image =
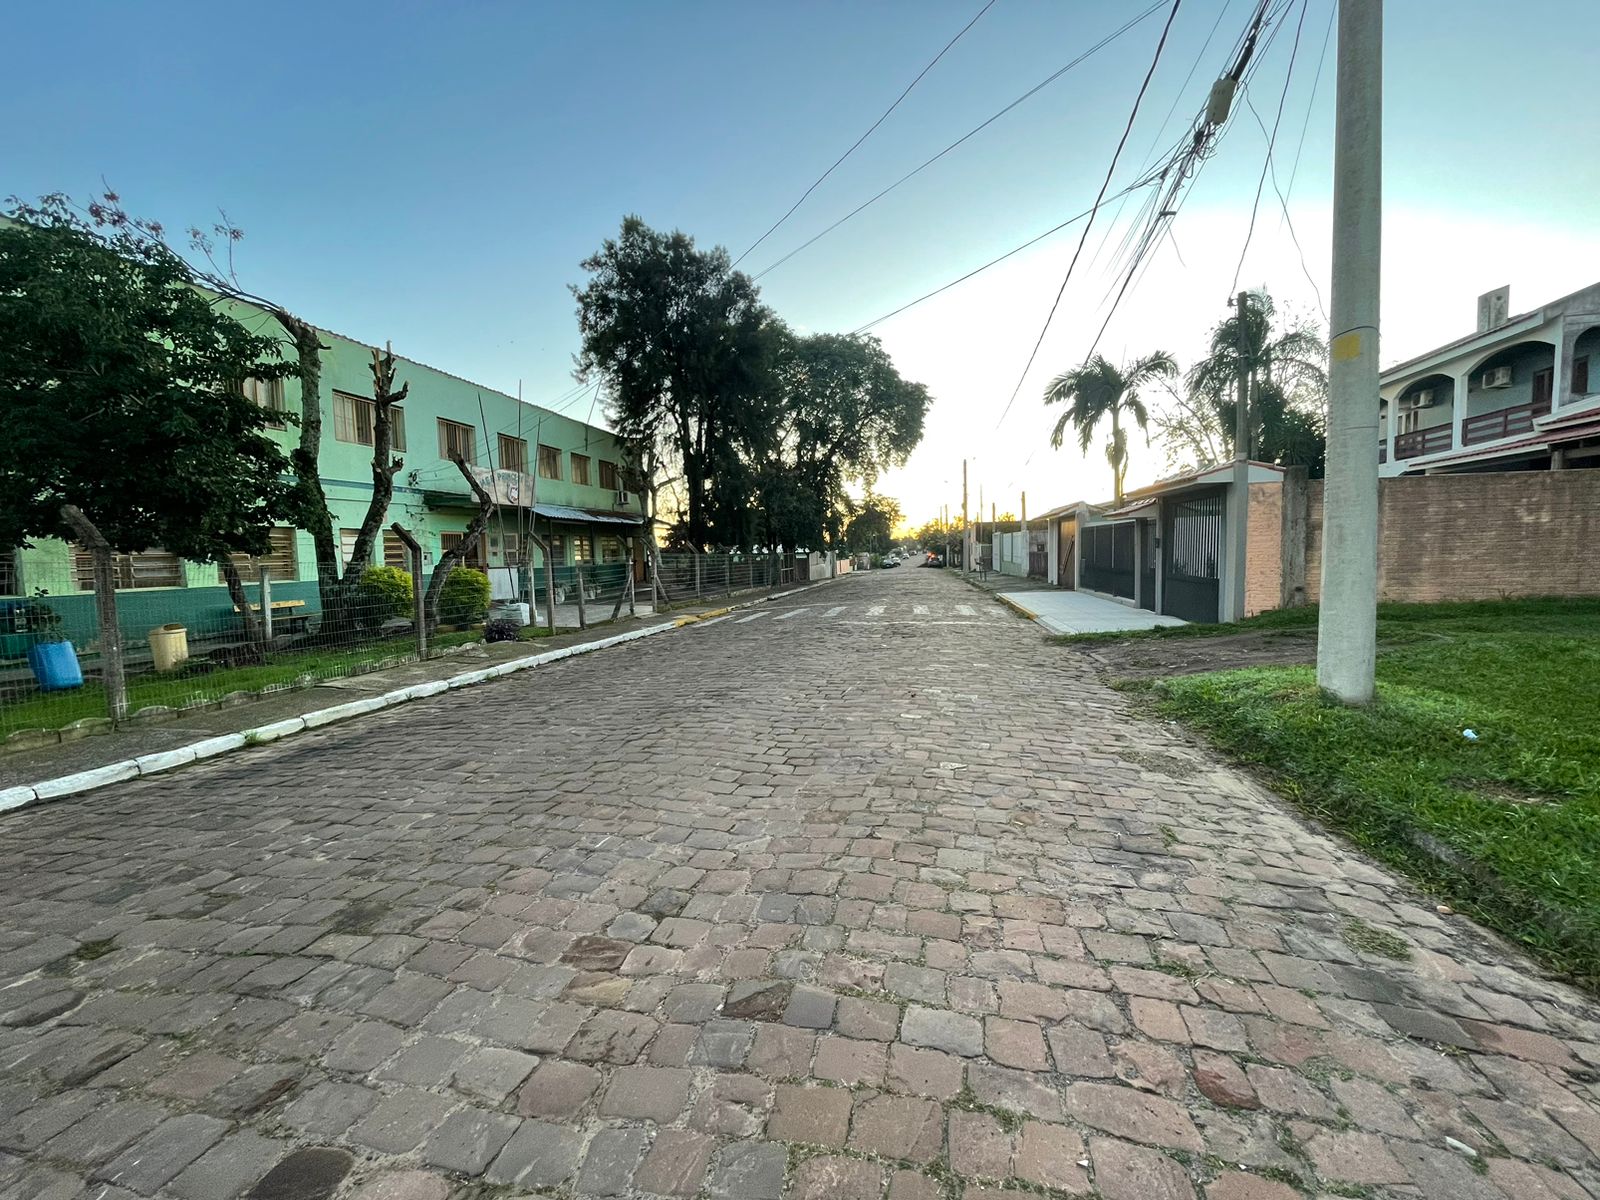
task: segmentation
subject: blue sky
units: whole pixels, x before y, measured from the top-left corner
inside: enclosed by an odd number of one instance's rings
[[[179,227],[225,210],[248,233],[238,255],[242,280],[326,325],[488,384],[548,402],[569,392],[578,263],[630,213],[742,252],[980,8],[980,0],[906,3],[739,3],[123,5],[30,6],[8,15],[11,120],[0,144],[4,193],[89,195],[104,175],[134,210]],[[1600,163],[1588,90],[1600,63],[1600,16],[1591,0],[1456,0],[1452,3],[1390,3],[1386,36],[1385,361],[1400,358],[1470,328],[1475,294],[1510,281],[1515,309],[1600,279]],[[806,330],[850,330],[1089,206],[1160,31],[1163,9],[846,226],[760,280],[767,301]],[[1106,491],[1104,463],[1038,448],[1051,420],[1036,398],[1050,375],[1081,358],[1100,320],[1119,228],[1106,216],[1088,244],[1104,251],[1077,277],[1011,418],[996,426],[1076,241],[1076,228],[877,330],[906,373],[929,384],[937,398],[927,445],[887,483],[920,516],[946,498],[962,454],[977,455],[994,492],[1034,489],[1030,509]],[[999,0],[877,131],[744,266],[756,272],[1048,75],[1146,4]],[[1167,347],[1187,362],[1223,311],[1266,145],[1245,110],[1179,216],[1174,237],[1120,311],[1102,348],[1111,356]],[[1326,295],[1334,50],[1329,47],[1314,105],[1310,93],[1333,0],[1310,0],[1274,159],[1285,184],[1306,122],[1290,206],[1311,274]],[[1248,0],[1185,0],[1116,178],[1131,178],[1177,102],[1162,143],[1180,134],[1247,19]],[[1241,279],[1315,315],[1317,307],[1269,184]],[[1269,125],[1287,67],[1298,7],[1265,53],[1252,99]],[[1131,483],[1155,474],[1160,456],[1143,453]]]

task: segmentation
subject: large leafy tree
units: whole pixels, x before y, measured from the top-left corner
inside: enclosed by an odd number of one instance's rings
[[[580,379],[598,378],[605,390],[611,423],[628,445],[651,448],[680,475],[683,497],[681,540],[687,545],[738,544],[748,541],[748,503],[754,484],[748,464],[762,459],[774,424],[774,359],[785,339],[748,276],[732,270],[724,248],[702,251],[682,232],[663,234],[633,215],[624,220],[619,234],[581,264],[590,280],[574,290],[582,345],[576,361]]]
[[[883,472],[904,462],[921,438],[930,398],[926,386],[903,379],[876,337],[819,334],[791,339],[777,366],[779,403],[775,428],[767,442],[772,452],[761,473],[761,508],[768,516],[774,539],[788,545],[816,545],[840,540],[852,511],[851,489],[868,491]]]
[[[1170,410],[1157,425],[1179,445],[1215,444],[1226,456],[1232,457],[1237,407],[1237,381],[1242,366],[1251,378],[1250,449],[1253,458],[1283,465],[1305,465],[1314,478],[1321,476],[1325,455],[1325,414],[1327,394],[1327,353],[1321,330],[1310,321],[1280,319],[1270,295],[1261,293],[1247,305],[1243,317],[1236,311],[1213,327],[1207,355],[1193,365],[1186,376],[1187,403]]]
[[[243,395],[238,383],[247,377],[280,378],[296,374],[297,366],[281,361],[277,342],[247,330],[194,289],[187,265],[157,238],[84,220],[62,197],[48,197],[32,207],[12,202],[9,221],[0,225],[0,447],[0,545],[41,537],[71,538],[60,509],[69,502],[83,511],[119,552],[159,546],[192,561],[221,563],[236,603],[249,612],[231,554],[267,552],[270,529],[296,510],[287,459],[267,432],[270,415]]]
[[[893,530],[901,523],[903,516],[900,506],[894,499],[870,493],[855,507],[845,529],[846,544],[852,552],[886,553],[893,547]]]
[[[1104,453],[1113,471],[1115,504],[1120,505],[1123,496],[1128,457],[1124,417],[1131,418],[1141,431],[1147,430],[1149,415],[1140,393],[1148,384],[1178,374],[1176,362],[1169,353],[1158,351],[1119,367],[1097,354],[1084,363],[1055,377],[1043,394],[1046,404],[1063,404],[1067,406],[1051,434],[1051,445],[1057,449],[1063,444],[1068,428],[1075,429],[1080,450],[1087,454],[1101,420],[1109,420],[1109,435]]]

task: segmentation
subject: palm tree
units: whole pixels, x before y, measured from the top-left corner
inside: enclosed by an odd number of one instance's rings
[[[1324,449],[1323,413],[1327,392],[1327,353],[1321,330],[1311,323],[1296,321],[1274,327],[1275,307],[1269,294],[1257,294],[1245,313],[1242,335],[1237,311],[1213,328],[1209,353],[1191,368],[1185,380],[1191,398],[1207,406],[1214,415],[1228,456],[1233,454],[1237,383],[1241,362],[1250,371],[1251,381],[1250,435],[1252,456],[1285,465],[1300,464],[1310,466],[1313,477],[1320,476]]]
[[[1114,473],[1114,504],[1121,505],[1128,453],[1122,415],[1129,414],[1142,432],[1147,430],[1148,413],[1139,396],[1139,389],[1153,380],[1175,376],[1179,370],[1172,355],[1160,350],[1119,368],[1097,354],[1080,366],[1058,375],[1044,391],[1046,404],[1063,403],[1070,405],[1058,421],[1051,436],[1052,447],[1061,448],[1069,424],[1075,428],[1081,452],[1087,453],[1102,417],[1110,416],[1110,436],[1105,453]]]

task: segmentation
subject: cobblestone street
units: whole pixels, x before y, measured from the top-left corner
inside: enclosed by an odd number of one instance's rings
[[[1294,815],[1279,801],[1097,681],[1086,660],[943,571],[904,568],[855,576],[745,612],[158,777],[10,815],[0,831],[0,1197],[422,1200],[529,1195],[726,1200],[988,1200],[1097,1195],[1107,1200],[1290,1200],[1303,1196],[1566,1200],[1600,1197],[1600,1010]]]

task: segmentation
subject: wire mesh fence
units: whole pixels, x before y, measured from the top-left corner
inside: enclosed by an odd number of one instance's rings
[[[353,575],[325,598],[316,579],[262,580],[256,572],[243,581],[244,605],[236,604],[217,567],[175,561],[169,566],[116,560],[116,617],[126,701],[122,716],[147,718],[233,702],[418,659],[411,576],[393,568],[375,568]],[[115,713],[115,687],[108,689],[109,653],[101,630],[92,565],[76,563],[56,571],[29,569],[26,596],[0,598],[0,739],[23,731],[97,725]],[[486,576],[466,570],[447,580],[439,597],[438,622],[428,641],[435,649],[481,639],[491,599]]]
[[[113,556],[112,567],[119,654],[111,654],[102,635],[93,562],[85,553],[48,570],[30,566],[23,595],[0,597],[0,741],[15,747],[31,745],[29,731],[84,730],[127,718],[146,720],[245,700],[418,660],[419,654],[412,577],[394,566],[325,572],[340,584],[325,588],[316,578],[274,579],[270,571],[244,570],[238,593],[227,587],[221,569],[157,555]],[[652,561],[460,568],[448,577],[437,599],[437,623],[426,632],[428,653],[475,641],[539,638],[553,631],[583,628],[680,604],[800,583],[849,568],[820,554],[662,553]],[[122,686],[118,688],[113,662],[121,661]]]

